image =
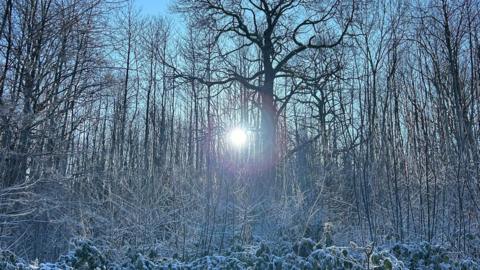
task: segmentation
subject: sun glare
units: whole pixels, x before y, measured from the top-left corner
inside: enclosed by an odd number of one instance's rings
[[[228,138],[230,142],[230,144],[237,148],[241,148],[242,147],[246,144],[247,140],[247,133],[241,128],[237,128],[239,127],[232,129],[228,134]]]

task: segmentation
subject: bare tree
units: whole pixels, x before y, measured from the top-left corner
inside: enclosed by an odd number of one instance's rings
[[[347,11],[345,6],[339,0],[325,6],[307,1],[242,1],[234,3],[226,1],[193,1],[183,0],[178,3],[177,9],[183,12],[196,15],[195,19],[199,25],[209,28],[216,35],[215,40],[227,42],[232,39],[232,34],[235,38],[244,40],[240,46],[225,46],[221,53],[228,63],[217,80],[208,81],[200,80],[208,85],[237,81],[245,87],[254,91],[261,96],[262,126],[262,156],[259,161],[266,170],[263,177],[263,181],[273,184],[275,180],[275,165],[277,157],[275,142],[277,138],[277,110],[275,102],[275,81],[279,78],[287,76],[295,76],[295,57],[309,49],[330,49],[340,44],[344,37],[352,20],[354,4]],[[258,58],[251,59],[258,65],[258,71],[248,76],[243,76],[237,72],[238,67],[229,60],[229,55],[245,47],[249,48],[258,53]],[[300,17],[293,15],[305,13]],[[335,29],[330,24],[337,25]]]

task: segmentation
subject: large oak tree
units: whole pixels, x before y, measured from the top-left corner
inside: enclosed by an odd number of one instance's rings
[[[264,180],[275,181],[276,142],[276,128],[278,111],[276,101],[288,102],[295,91],[284,97],[278,99],[275,89],[276,82],[281,78],[303,78],[297,63],[296,58],[303,55],[308,50],[323,50],[332,49],[341,43],[348,30],[353,18],[355,3],[335,0],[321,2],[308,0],[179,0],[177,6],[178,10],[189,14],[191,19],[195,21],[198,27],[207,28],[215,34],[220,54],[225,60],[225,65],[217,74],[217,80],[208,81],[198,78],[192,78],[207,84],[222,84],[234,81],[255,92],[260,95],[262,152],[259,166],[265,169],[262,174]],[[235,61],[230,61],[230,57],[240,50],[248,50],[252,52],[253,58],[247,60],[257,65],[257,72],[248,75],[240,73]]]

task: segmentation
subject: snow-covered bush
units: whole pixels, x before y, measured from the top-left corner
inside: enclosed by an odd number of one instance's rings
[[[444,247],[437,245],[433,245],[427,242],[419,242],[421,243],[409,244],[395,244],[389,249],[389,253],[397,258],[404,263],[407,268],[412,269],[480,269],[480,265],[472,260],[452,258]]]
[[[71,267],[75,269],[84,270],[91,269],[100,270],[107,269],[107,262],[106,258],[93,244],[93,243],[87,240],[76,239],[72,241],[72,245],[74,246],[74,250],[70,252],[65,256],[62,256],[59,263],[63,266]]]
[[[222,269],[255,270],[267,269],[276,270],[287,269],[318,270],[322,269],[335,270],[347,269],[356,270],[401,270],[414,269],[441,270],[445,269],[462,270],[480,270],[480,266],[477,261],[470,259],[462,259],[452,255],[443,247],[425,242],[406,244],[397,244],[375,248],[369,247],[363,248],[356,245],[349,247],[340,247],[334,246],[323,248],[307,237],[290,246],[290,250],[282,253],[285,243],[281,242],[280,244],[263,242],[254,245],[238,247],[227,252],[223,255],[213,255],[200,257],[190,261],[182,262],[175,258],[166,258],[146,252],[147,256],[131,248],[127,250],[123,256],[117,257],[107,256],[90,241],[82,240],[76,240],[72,242],[73,249],[67,255],[60,257],[59,261],[54,263],[35,263],[30,265],[9,251],[0,251],[0,270],[71,270],[75,269],[110,270],[161,270],[168,269],[185,270]],[[281,245],[280,249],[277,245]]]
[[[27,264],[22,259],[17,257],[16,255],[9,251],[4,250],[0,250],[0,269],[5,270],[19,270],[28,269]]]

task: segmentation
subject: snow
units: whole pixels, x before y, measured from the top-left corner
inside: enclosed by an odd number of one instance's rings
[[[35,263],[29,264],[9,251],[0,251],[0,269],[11,270],[67,270],[71,269],[118,270],[133,270],[190,269],[194,270],[207,269],[275,269],[327,269],[336,270],[345,269],[360,270],[364,269],[389,270],[418,269],[456,269],[460,270],[469,269],[480,269],[480,264],[475,260],[468,258],[457,258],[453,256],[443,247],[425,242],[401,244],[396,244],[374,248],[372,252],[367,252],[369,248],[357,247],[341,247],[333,246],[322,248],[311,239],[304,238],[291,245],[290,252],[282,254],[276,243],[259,242],[255,245],[238,248],[223,255],[214,255],[201,257],[188,262],[182,262],[176,259],[159,257],[148,257],[131,249],[121,258],[107,258],[101,250],[94,246],[92,242],[84,240],[72,240],[72,250],[66,255],[60,257],[57,263]]]

